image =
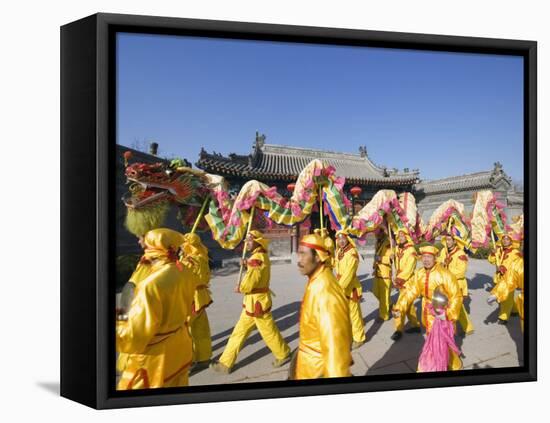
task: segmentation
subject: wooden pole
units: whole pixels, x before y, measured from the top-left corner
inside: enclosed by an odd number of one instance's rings
[[[496,245],[493,229],[491,227],[491,236],[494,252],[495,250],[495,265],[498,271],[498,267],[500,266],[500,260],[498,252]]]
[[[394,279],[394,277],[396,272],[394,267],[395,265],[395,251],[393,239],[389,223],[389,219],[390,218],[386,217],[387,228],[390,245],[391,251],[392,249],[393,260],[391,260],[391,269],[392,275],[391,279],[393,285]]]
[[[197,227],[202,217],[206,207],[211,197],[207,196],[204,201],[201,208],[199,213],[196,219],[192,228],[191,233],[195,233]]]
[[[243,247],[242,259],[241,261],[239,274],[238,283],[237,287],[236,292],[240,292],[239,287],[240,289],[240,284],[242,276],[243,269],[243,265],[242,260],[244,260],[246,255],[247,250],[246,245],[246,241],[248,237],[251,227],[254,216],[255,207],[253,206],[250,213],[250,219],[247,226],[247,229],[245,237],[245,241]]]
[[[323,191],[322,184],[319,188],[319,206],[320,220],[321,236],[323,233],[324,226],[323,219]]]

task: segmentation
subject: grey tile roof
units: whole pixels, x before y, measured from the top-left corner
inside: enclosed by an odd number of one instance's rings
[[[297,178],[301,170],[311,161],[315,159],[320,159],[335,167],[337,175],[344,176],[349,183],[390,184],[401,185],[412,184],[418,181],[418,171],[404,172],[400,173],[394,170],[387,170],[374,164],[366,154],[356,154],[336,152],[305,148],[270,144],[257,145],[250,156],[233,155],[227,157],[216,154],[210,154],[203,150],[196,165],[205,171],[214,172],[230,175],[237,175],[249,178],[274,179],[281,179],[292,180]]]
[[[496,172],[493,168],[493,170],[486,171],[462,175],[435,180],[427,181],[422,181],[415,186],[415,190],[426,194],[430,194],[462,191],[470,190],[491,189],[495,188],[497,182],[502,179],[509,181],[509,177],[503,172]]]

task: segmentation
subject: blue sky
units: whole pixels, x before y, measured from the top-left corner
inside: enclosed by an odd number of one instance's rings
[[[356,47],[350,47],[134,34],[119,34],[117,49],[117,143],[128,146],[136,142],[158,141],[161,155],[184,157],[195,163],[202,145],[209,152],[249,154],[257,131],[266,134],[268,143],[290,145],[356,153],[360,145],[366,145],[370,157],[376,164],[399,168],[419,168],[423,179],[433,179],[490,169],[499,160],[513,180],[523,180],[523,59],[519,57]]]

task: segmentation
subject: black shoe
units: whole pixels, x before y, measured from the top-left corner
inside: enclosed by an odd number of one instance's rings
[[[402,332],[400,331],[395,331],[391,336],[390,338],[394,341],[398,341],[402,336]]]
[[[517,316],[520,314],[517,312],[511,312],[511,316]]]
[[[414,333],[421,333],[421,328],[419,327],[411,327],[405,330],[405,332],[409,334]]]
[[[507,325],[508,323],[508,321],[507,320],[503,320],[499,318],[497,322],[500,325]]]

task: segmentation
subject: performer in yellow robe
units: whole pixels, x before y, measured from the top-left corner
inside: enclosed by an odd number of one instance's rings
[[[522,258],[514,261],[512,268],[507,271],[504,278],[502,278],[498,285],[493,289],[487,301],[490,304],[497,302],[501,304],[518,288],[520,292],[515,299],[515,307],[516,305],[520,317],[521,329],[523,332],[524,322],[524,262]]]
[[[413,278],[408,284],[393,308],[392,313],[396,318],[405,313],[416,298],[422,297],[422,323],[428,332],[430,332],[435,316],[428,312],[427,304],[431,302],[434,290],[438,287],[442,288],[448,299],[448,305],[447,305],[444,318],[451,321],[455,322],[458,318],[462,304],[462,293],[454,275],[437,262],[438,249],[435,246],[427,245],[420,248],[421,258],[424,266],[416,271]],[[453,351],[449,349],[449,370],[458,370],[462,369],[462,362],[459,356]]]
[[[384,227],[376,233],[376,240],[375,253],[373,265],[374,280],[373,281],[373,293],[379,302],[379,313],[378,320],[384,321],[390,319],[390,300],[393,254],[390,242]]]
[[[275,367],[279,367],[290,361],[290,349],[281,334],[275,323],[271,313],[272,301],[269,287],[271,266],[268,253],[269,240],[265,238],[259,231],[251,230],[247,239],[247,250],[252,251],[250,258],[243,263],[248,269],[237,290],[244,294],[242,312],[238,321],[219,360],[209,366],[214,370],[226,374],[230,372],[246,339],[254,328],[256,327],[264,341],[277,359],[271,364]]]
[[[316,234],[311,234],[303,237],[299,243],[298,256],[298,267],[300,272],[309,278],[307,283],[300,310],[299,329],[299,342],[294,371],[290,379],[311,379],[327,377],[343,377],[350,376],[351,354],[350,348],[352,340],[348,301],[330,269],[326,264],[331,258],[322,238]]]
[[[208,251],[196,233],[188,233],[184,235],[184,242],[182,246],[183,253],[181,259],[182,264],[191,270],[197,278],[197,284],[192,305],[192,312],[189,323],[190,330],[193,341],[193,358],[194,364],[193,369],[197,370],[208,366],[212,355],[212,345],[210,327],[206,309],[212,302],[211,294],[209,290],[210,274]]]
[[[516,288],[520,290],[515,300],[515,304],[519,314],[522,333],[524,329],[524,264],[523,260],[519,261],[518,259],[514,267],[514,276]]]
[[[519,285],[519,278],[521,278],[521,283],[523,286],[523,255],[519,250],[519,242],[513,241],[509,233],[502,236],[497,247],[496,252],[492,252],[487,259],[493,264],[497,263],[496,255],[498,255],[498,267],[494,277],[495,285],[491,292],[491,296],[496,298],[500,305],[500,309],[498,319],[498,324],[507,324],[510,315],[519,311],[517,306],[518,302],[514,302],[514,296],[515,290]],[[521,304],[523,300],[523,294],[521,300]],[[507,295],[503,296],[504,292]],[[521,273],[517,273],[521,270]]]
[[[464,299],[469,298],[466,274],[468,263],[468,257],[465,252],[460,239],[455,239],[454,235],[444,234],[442,238],[443,247],[439,254],[438,261],[454,275],[461,289],[463,298],[463,302],[458,320],[459,323],[466,335],[472,334],[474,331],[474,327],[469,316],[464,304]]]
[[[397,236],[397,245],[395,261],[396,271],[396,275],[394,281],[394,286],[398,288],[401,295],[405,290],[408,283],[410,284],[416,270],[417,260],[417,255],[411,238],[405,231],[399,230]],[[412,302],[409,308],[405,314],[394,319],[395,331],[390,338],[395,341],[401,339],[405,323],[405,317],[407,317],[410,323],[410,327],[404,332],[411,333],[420,333],[420,324],[417,315],[416,306]]]
[[[497,296],[497,292],[502,289],[500,285],[507,284],[510,276],[508,273],[514,266],[516,262],[520,260],[523,264],[523,256],[519,249],[519,243],[512,240],[510,234],[504,234],[498,244],[496,250],[491,253],[488,258],[489,262],[493,264],[497,264],[497,269],[493,278],[495,285],[490,294]],[[514,296],[515,288],[510,290],[507,297],[500,302],[500,309],[498,319],[498,323],[503,325],[507,324],[510,315],[518,311],[514,301]]]
[[[195,277],[190,271],[181,265],[178,258],[178,250],[183,242],[183,235],[173,230],[161,228],[149,231],[144,238],[145,249],[144,258],[151,262],[151,273],[138,286],[126,320],[117,320],[116,331],[116,351],[129,354],[127,362],[116,389],[123,390],[184,386],[188,384],[188,372],[192,359],[192,343],[186,323],[191,313],[191,308],[195,287]]]
[[[126,319],[132,301],[135,295],[135,293],[142,281],[146,279],[150,275],[152,267],[151,262],[142,255],[134,271],[122,291],[121,308],[117,310],[117,315],[119,315]],[[122,374],[126,366],[128,359],[128,354],[124,353],[118,353],[116,368],[119,374]],[[145,248],[144,238],[140,236],[138,242],[142,248]]]
[[[357,249],[353,240],[351,239],[347,230],[341,230],[336,233],[336,237],[338,248],[335,255],[335,264],[336,278],[344,293],[349,302],[350,318],[352,329],[352,336],[353,338],[352,349],[360,347],[366,340],[364,325],[360,304],[362,296],[362,287],[357,275],[357,271],[359,263],[359,257]]]

